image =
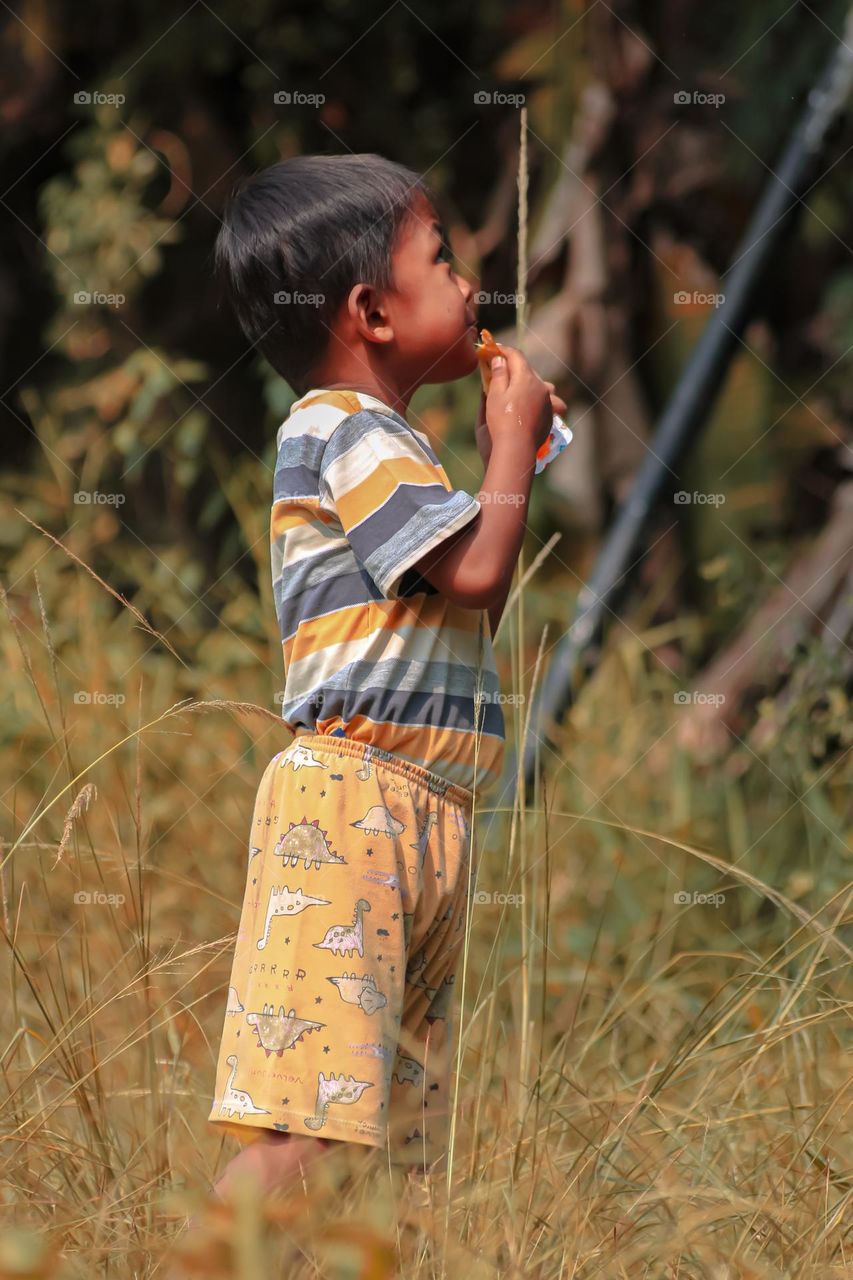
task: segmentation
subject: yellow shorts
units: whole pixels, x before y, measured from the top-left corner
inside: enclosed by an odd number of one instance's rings
[[[227,999],[210,1122],[246,1142],[268,1129],[389,1148],[393,1163],[431,1163],[446,1150],[449,1121],[455,978],[463,942],[472,853],[471,792],[396,755],[334,735],[301,734],[267,765],[257,791],[249,843],[247,878]]]

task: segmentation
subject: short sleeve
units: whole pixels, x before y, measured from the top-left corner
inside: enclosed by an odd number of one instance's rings
[[[365,408],[345,418],[333,431],[325,447],[320,466],[320,501],[333,507],[355,555],[385,598],[398,598],[405,572],[419,559],[474,519],[481,509],[479,501],[466,491],[452,488],[434,452],[400,417]]]

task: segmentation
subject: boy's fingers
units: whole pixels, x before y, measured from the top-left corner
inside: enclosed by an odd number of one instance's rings
[[[501,344],[501,348],[504,356],[507,360],[509,367],[514,367],[520,363],[522,364],[526,363],[526,359],[522,352],[516,347]]]
[[[518,348],[501,344],[502,350],[507,362],[506,367],[510,382],[523,377],[531,377],[541,382],[524,353]]]
[[[494,358],[491,365],[493,376],[497,371],[501,387],[504,388],[519,378],[524,376],[525,371],[529,369],[529,365],[523,353],[517,348],[501,344],[504,363],[500,365],[498,356]]]

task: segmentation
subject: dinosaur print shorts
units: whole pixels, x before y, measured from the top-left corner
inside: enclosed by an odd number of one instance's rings
[[[332,734],[301,733],[267,765],[257,792],[249,841],[247,879],[235,948],[209,1122],[249,1143],[268,1129],[389,1148],[391,1163],[428,1165],[446,1150],[451,1108],[450,1081],[454,1041],[454,985],[463,943],[472,854],[472,792],[394,754]]]

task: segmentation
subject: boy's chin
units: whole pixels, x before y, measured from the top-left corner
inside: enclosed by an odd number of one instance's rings
[[[456,381],[469,376],[476,371],[476,361],[473,369],[461,361],[457,361],[454,365],[448,365],[440,369],[433,369],[426,379],[426,384],[438,384]]]
[[[446,349],[441,360],[430,362],[431,366],[426,374],[422,385],[438,384],[457,380],[470,375],[478,370],[479,363],[474,345],[474,339],[471,331],[467,329],[465,334],[456,342],[450,350]]]
[[[477,371],[479,367],[479,362],[475,348],[473,338],[469,330],[464,340],[456,347],[454,363],[459,371],[452,375],[456,378],[467,376]]]

